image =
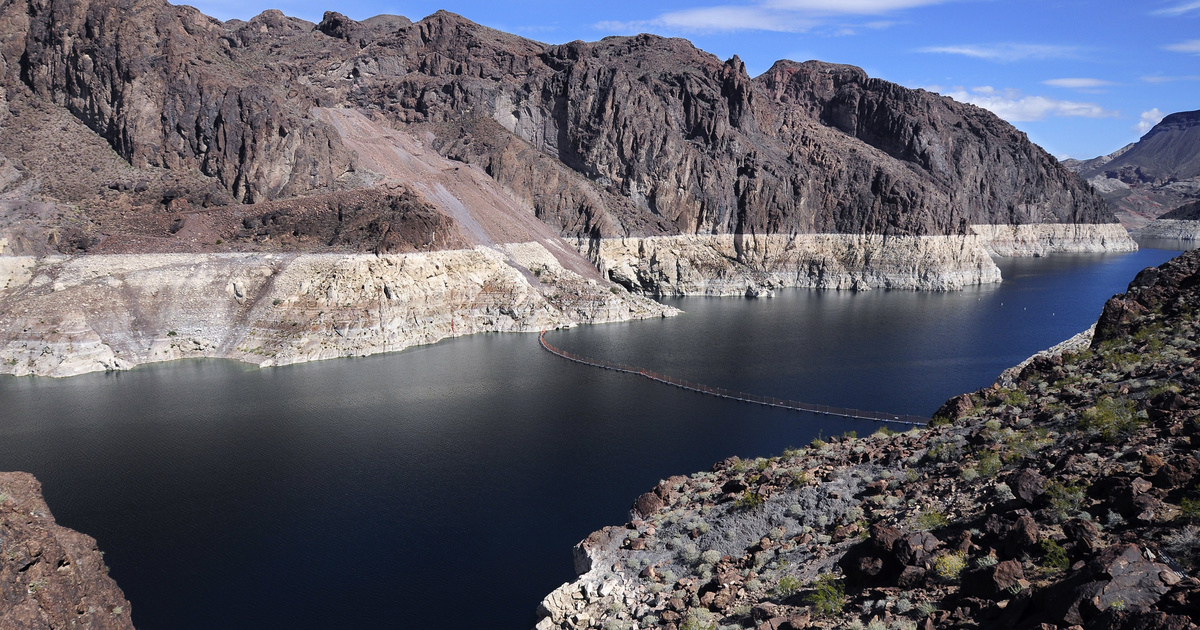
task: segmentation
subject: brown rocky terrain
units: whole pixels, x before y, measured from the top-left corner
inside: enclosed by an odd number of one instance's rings
[[[192,9],[155,0],[25,0],[0,9],[0,119],[12,133],[0,139],[8,198],[67,205],[75,216],[28,212],[31,222],[71,233],[57,250],[89,250],[136,228],[138,219],[166,211],[168,231],[179,217],[204,224],[203,233],[230,242],[226,213],[246,212],[242,205],[361,188],[389,178],[389,166],[373,159],[324,113],[329,108],[369,112],[416,148],[434,148],[450,159],[478,166],[522,208],[549,222],[555,233],[582,239],[671,234],[805,234],[964,235],[970,225],[1112,222],[1103,202],[1021,133],[984,110],[868,77],[856,67],[783,61],[753,80],[737,57],[723,62],[683,41],[645,35],[550,46],[483,27],[443,11],[416,23],[386,15],[359,23],[332,12],[317,26],[270,10],[248,22],[219,22]],[[453,215],[451,204],[429,190],[419,192],[439,211]],[[110,249],[133,252],[142,242],[114,244]],[[191,240],[160,235],[185,250]],[[64,172],[83,174],[63,184]],[[112,148],[105,156],[96,139]]]
[[[107,567],[94,539],[56,524],[41,494],[41,486],[33,476],[26,473],[0,473],[0,615],[0,630],[28,630],[58,628],[114,629],[131,630],[130,605],[116,584],[107,574]]]
[[[1088,181],[1117,211],[1123,223],[1132,228],[1141,228],[1150,221],[1200,197],[1200,110],[1170,114],[1136,142],[1109,155],[1084,161],[1066,161],[1066,165]]]
[[[1200,461],[1196,456],[1200,422],[1200,252],[1189,252],[1159,267],[1146,269],[1105,305],[1090,344],[1069,344],[1056,353],[1041,353],[1001,384],[947,401],[927,429],[825,438],[770,458],[724,460],[706,472],[666,479],[634,502],[629,523],[595,532],[575,549],[579,579],[556,590],[542,602],[540,628],[797,629],[801,628],[1172,629],[1198,628],[1200,612]]]

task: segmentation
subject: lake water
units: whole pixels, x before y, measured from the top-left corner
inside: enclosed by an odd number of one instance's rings
[[[227,361],[186,361],[66,380],[0,377],[0,469],[36,473],[58,522],[98,538],[114,577],[132,602],[133,621],[142,630],[370,627],[529,629],[540,598],[572,576],[571,546],[598,527],[625,522],[631,501],[666,476],[703,470],[729,455],[764,456],[806,443],[819,433],[872,432],[878,425],[760,407],[699,395],[632,376],[575,365],[539,349],[535,335],[477,335],[388,355],[263,370]],[[784,291],[775,299],[695,298],[670,301],[687,312],[678,318],[587,327],[550,333],[547,338],[566,350],[640,365],[714,386],[822,404],[928,416],[951,395],[986,386],[1005,368],[1090,326],[1111,294],[1121,292],[1140,269],[1163,262],[1178,252],[1148,249],[1133,254],[1075,255],[1001,261],[1005,283],[953,293]]]

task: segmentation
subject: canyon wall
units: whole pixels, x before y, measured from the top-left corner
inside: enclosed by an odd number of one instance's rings
[[[391,255],[343,254],[270,255],[250,254],[181,254],[59,257],[0,257],[0,374],[66,376],[101,370],[125,369],[143,363],[184,358],[216,357],[236,359],[266,367],[314,360],[375,354],[477,332],[533,331],[585,322],[603,322],[674,314],[674,309],[581,276],[562,267],[543,246],[535,243],[489,248]]]
[[[921,290],[955,290],[967,286],[1000,282],[1002,274],[990,256],[1040,256],[1055,252],[1136,251],[1137,245],[1118,224],[1043,224],[1018,226],[974,225],[974,235],[936,236],[893,236],[844,234],[664,236],[593,241],[577,240],[577,247],[590,258],[597,260],[610,279],[633,291],[662,296],[699,295],[763,295],[775,289],[793,287],[862,290],[877,288]]]

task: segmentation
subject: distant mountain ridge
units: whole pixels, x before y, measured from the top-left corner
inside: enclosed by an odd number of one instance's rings
[[[1064,164],[1088,180],[1097,191],[1122,214],[1122,220],[1135,228],[1200,196],[1200,110],[1169,114],[1138,141],[1111,154],[1089,160],[1067,160]]]
[[[1089,178],[1104,172],[1119,170],[1129,167],[1140,170],[1147,177],[1157,179],[1186,179],[1200,177],[1200,110],[1170,114],[1165,117],[1136,143],[1115,155],[1111,161],[1082,170],[1079,174]]]

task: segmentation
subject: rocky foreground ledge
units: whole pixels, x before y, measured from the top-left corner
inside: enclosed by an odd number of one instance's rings
[[[0,629],[78,628],[94,630],[131,630],[130,605],[117,585],[107,574],[107,567],[94,539],[78,532],[59,526],[55,521],[42,496],[39,482],[28,473],[0,473]]]
[[[1011,378],[1011,387],[996,386],[954,398],[941,408],[929,429],[823,439],[776,457],[747,460],[731,457],[706,472],[666,479],[634,502],[629,523],[595,532],[574,549],[579,578],[552,592],[540,606],[538,630],[663,628],[673,630],[844,628],[899,629],[984,628],[1178,630],[1196,627],[1200,616],[1200,459],[1200,252],[1191,252],[1138,275],[1127,292],[1107,302],[1089,347],[1037,357]]]

